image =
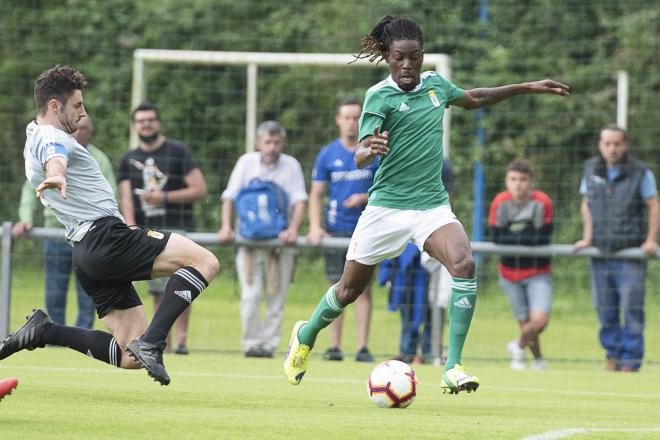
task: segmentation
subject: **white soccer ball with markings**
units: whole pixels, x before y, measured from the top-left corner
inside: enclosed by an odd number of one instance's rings
[[[395,360],[390,360],[377,365],[372,371],[369,377],[368,386],[368,390],[369,396],[373,403],[382,408],[405,408],[411,404],[415,396],[418,382],[414,372],[410,366],[403,362]]]

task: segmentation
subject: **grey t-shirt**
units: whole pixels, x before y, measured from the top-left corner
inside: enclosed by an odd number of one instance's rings
[[[112,188],[103,175],[96,161],[87,150],[70,135],[50,125],[40,125],[33,121],[26,128],[26,142],[24,152],[26,177],[35,189],[46,177],[45,165],[48,160],[54,157],[63,157],[67,162],[67,199],[62,198],[59,191],[51,189],[44,191],[41,201],[43,205],[51,209],[57,218],[66,228],[65,237],[68,242],[79,242],[89,229],[93,221],[103,217],[113,216],[122,220]]]

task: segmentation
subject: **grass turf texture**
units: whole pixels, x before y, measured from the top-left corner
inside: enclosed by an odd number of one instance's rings
[[[602,372],[602,352],[597,342],[594,314],[584,285],[575,291],[558,280],[551,323],[542,340],[550,368],[544,372],[511,372],[505,354],[505,343],[517,334],[507,303],[495,283],[483,283],[477,311],[465,351],[467,367],[481,378],[482,386],[477,393],[455,396],[443,395],[440,390],[441,370],[430,366],[415,366],[420,382],[418,395],[410,408],[403,410],[380,410],[370,402],[366,392],[367,376],[375,364],[357,364],[350,359],[342,363],[323,362],[319,357],[329,343],[326,330],[319,339],[306,377],[298,388],[288,384],[282,373],[282,354],[294,321],[308,316],[325,289],[319,263],[299,268],[296,282],[292,287],[287,304],[284,336],[276,359],[246,359],[241,354],[238,287],[228,270],[194,304],[190,338],[191,356],[166,355],[165,361],[173,383],[168,387],[160,387],[142,371],[121,371],[65,349],[50,348],[20,353],[0,363],[0,377],[19,376],[19,388],[0,403],[0,438],[145,438],[308,438],[460,438],[520,438],[544,432],[571,429],[600,429],[578,434],[576,438],[658,438],[660,425],[657,409],[660,405],[660,337],[658,296],[649,283],[646,336],[648,361],[639,374],[609,373]],[[399,314],[385,312],[386,293],[376,288],[370,347],[380,362],[398,351]],[[13,275],[12,330],[23,323],[25,314],[35,306],[43,306],[42,273],[18,269]],[[355,327],[352,308],[348,309],[344,332],[344,350],[355,352]],[[75,300],[70,292],[68,322],[75,318]],[[152,300],[143,294],[148,311]],[[141,294],[146,286],[137,284]]]
[[[505,363],[475,362],[470,365],[480,374],[483,384],[477,393],[454,396],[441,394],[440,369],[425,365],[415,368],[420,381],[418,396],[409,409],[389,410],[377,408],[369,401],[366,391],[366,379],[372,366],[353,362],[336,363],[324,362],[317,356],[312,360],[308,374],[299,387],[288,385],[281,372],[281,359],[248,360],[237,354],[196,353],[188,357],[168,355],[165,362],[173,379],[171,386],[161,388],[142,371],[126,371],[104,366],[79,354],[52,348],[31,353],[20,353],[1,364],[1,376],[17,375],[20,379],[19,389],[0,404],[2,438],[111,438],[121,433],[127,438],[223,438],[262,439],[321,438],[325,439],[368,438],[410,438],[425,439],[452,438],[518,438],[547,431],[571,428],[594,428],[614,430],[583,435],[578,438],[602,438],[609,433],[613,438],[651,438],[660,432],[620,431],[660,428],[657,412],[660,401],[660,370],[652,366],[637,375],[596,372],[592,365],[555,365],[547,372],[510,372]]]

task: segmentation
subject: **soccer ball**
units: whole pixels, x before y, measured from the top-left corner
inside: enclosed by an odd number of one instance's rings
[[[382,408],[405,408],[411,404],[416,394],[416,390],[418,382],[414,372],[410,366],[403,362],[395,360],[390,360],[377,365],[372,371],[369,377],[368,386],[368,394],[373,403]]]

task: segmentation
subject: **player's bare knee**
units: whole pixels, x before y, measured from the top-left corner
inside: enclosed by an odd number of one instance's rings
[[[361,289],[349,286],[343,286],[339,284],[336,289],[336,296],[341,305],[345,306],[352,303],[356,301],[358,297],[362,294],[363,290]]]
[[[206,251],[207,257],[207,261],[206,263],[210,274],[212,274],[211,277],[212,278],[216,276],[220,269],[220,265],[219,261],[215,255],[211,252],[207,250]]]
[[[219,272],[220,264],[216,256],[206,248],[200,246],[190,265],[199,271],[205,278],[207,282],[210,282],[216,275]]]
[[[471,254],[467,254],[453,265],[453,269],[452,276],[460,278],[473,278],[475,275],[475,264],[473,256]]]
[[[536,318],[538,319],[533,319],[532,318],[531,323],[536,334],[538,334],[542,332],[547,327],[548,321],[547,319],[543,318]]]

